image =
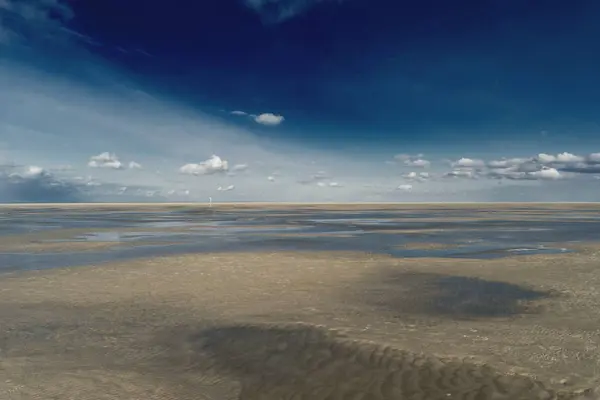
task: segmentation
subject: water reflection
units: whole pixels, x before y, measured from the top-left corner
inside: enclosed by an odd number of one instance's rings
[[[600,218],[597,210],[529,210],[531,215],[517,211],[442,209],[437,208],[429,210],[374,210],[346,211],[313,209],[217,211],[213,209],[180,209],[151,212],[138,212],[130,210],[84,210],[38,209],[4,210],[0,215],[0,239],[16,235],[38,235],[34,240],[38,242],[114,242],[115,246],[99,251],[30,254],[16,251],[0,253],[0,268],[7,270],[26,268],[44,268],[95,263],[140,257],[194,252],[347,250],[390,254],[397,257],[495,258],[527,254],[558,254],[571,251],[558,243],[592,240],[600,229]],[[437,248],[433,246],[415,249],[409,245],[420,242],[445,245]],[[68,236],[52,237],[66,229],[76,229],[84,231]],[[133,242],[137,245],[116,246]]]

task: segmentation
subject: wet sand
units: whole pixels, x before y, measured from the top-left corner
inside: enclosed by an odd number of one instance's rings
[[[92,266],[2,274],[0,285],[0,399],[236,399],[243,388],[241,399],[292,399],[291,394],[301,394],[305,399],[336,398],[429,398],[527,399],[550,398],[552,390],[572,391],[600,385],[600,245],[578,244],[578,253],[511,257],[496,260],[408,259],[348,252],[284,252],[196,254],[152,258]],[[347,340],[328,333],[330,328],[338,330]],[[354,375],[359,381],[354,386],[344,383]],[[406,379],[392,373],[403,368]],[[299,321],[310,326],[288,326]],[[460,360],[445,365],[447,357]],[[305,374],[315,374],[309,385]],[[509,377],[516,372],[525,378]],[[480,367],[487,363],[493,370]]]
[[[208,202],[182,202],[180,203],[46,203],[30,203],[0,204],[0,208],[11,209],[46,209],[50,208],[67,210],[114,209],[120,209],[129,210],[133,209],[156,210],[179,208],[204,210],[205,209],[248,209],[252,210],[261,209],[279,209],[283,210],[290,209],[294,211],[305,209],[328,209],[340,211],[370,209],[386,210],[395,209],[408,209],[412,210],[425,209],[491,209],[495,210],[520,209],[527,213],[538,210],[563,210],[567,209],[572,210],[588,209],[593,210],[600,210],[600,203],[534,203],[530,202],[524,203],[495,203],[491,202],[481,203],[450,203],[446,202],[434,203],[427,203],[423,202],[415,203],[406,202],[400,203],[395,202],[389,203],[384,202],[324,203],[297,203],[291,202],[269,203],[254,202],[248,203],[214,203],[209,206]]]

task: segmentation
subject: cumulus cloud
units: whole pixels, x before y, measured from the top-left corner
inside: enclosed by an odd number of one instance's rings
[[[276,126],[281,124],[286,119],[282,116],[271,113],[262,113],[264,114],[257,115],[254,119],[257,123],[268,126]]]
[[[565,178],[563,173],[572,168],[576,164],[580,164],[587,158],[564,152],[557,155],[552,155],[541,153],[536,156],[528,158],[503,158],[486,162],[480,159],[462,158],[450,164],[455,168],[453,170],[444,174],[445,178],[464,178],[471,179],[484,178],[516,180],[555,180]]]
[[[392,165],[396,165],[400,164],[408,167],[421,168],[427,168],[431,167],[431,162],[423,158],[425,156],[421,153],[417,154],[397,154],[393,157],[393,161],[386,161],[386,164]]]
[[[397,190],[406,191],[411,191],[413,189],[413,185],[409,184],[402,184],[397,187]]]
[[[431,177],[430,173],[426,172],[415,172],[413,171],[403,175],[403,178],[407,180],[419,182],[424,182],[431,178]]]
[[[467,158],[462,158],[452,163],[453,168],[454,167],[463,168],[474,168],[483,167],[485,164],[484,160]]]
[[[421,153],[417,154],[412,154],[400,153],[402,154],[397,154],[393,156],[393,161],[388,164],[392,165],[396,163],[400,163],[407,166],[419,166],[417,167],[429,166],[431,163],[423,159],[425,155]]]
[[[559,179],[562,177],[562,176],[558,170],[554,168],[542,168],[541,170],[528,173],[535,178],[552,180]]]
[[[129,169],[142,169],[142,165],[134,161],[131,161],[129,164]]]
[[[444,174],[444,177],[449,178],[461,178],[476,179],[478,176],[478,172],[472,169],[466,168],[458,168]]]
[[[332,188],[343,188],[344,186],[338,182],[332,181],[333,182],[328,182],[320,181],[316,183],[317,188],[318,187],[325,188],[327,187]]]
[[[235,187],[234,185],[230,185],[225,187],[219,186],[217,189],[217,191],[231,191],[235,189]]]
[[[408,160],[404,161],[404,165],[413,167],[417,167],[426,168],[430,166],[431,162],[427,160],[418,158],[420,159],[410,160]]]
[[[505,159],[490,161],[487,165],[491,170],[488,175],[494,178],[504,178],[518,180],[527,180],[536,179],[551,180],[565,178],[565,174],[574,173],[596,173],[600,172],[600,153],[591,153],[586,156],[573,154],[574,153],[564,152],[555,155],[544,153],[528,158],[519,158]]]
[[[272,113],[252,114],[239,110],[235,110],[230,112],[231,115],[242,117],[246,117],[250,118],[255,122],[262,125],[269,126],[275,126],[279,125],[285,121],[285,118],[281,115],[276,114]]]
[[[544,164],[559,163],[575,163],[582,162],[586,159],[584,157],[578,156],[568,152],[564,152],[556,155],[551,155],[543,153],[538,154],[537,159],[540,163]]]
[[[410,154],[403,153],[399,154],[397,154],[393,157],[397,161],[406,161],[410,160],[417,159],[424,157],[424,154],[421,153],[417,154]]]
[[[445,177],[455,177],[466,178],[485,177],[495,179],[522,180],[554,180],[570,178],[580,174],[600,173],[600,153],[591,153],[587,155],[579,155],[568,152],[555,154],[540,153],[534,156],[526,158],[509,158],[505,157],[487,162],[477,159],[462,158],[450,164],[455,167],[453,171],[444,174]]]
[[[494,178],[502,178],[514,180],[554,180],[564,178],[558,170],[554,168],[546,167],[542,166],[539,170],[531,171],[529,172],[519,171],[514,168],[497,169],[489,172],[487,176]]]
[[[104,152],[98,155],[90,157],[88,164],[89,167],[94,168],[116,169],[119,170],[124,168],[122,163],[116,155],[115,153]]]
[[[220,157],[216,155],[213,155],[208,159],[199,163],[191,163],[183,165],[179,170],[181,174],[192,175],[196,176],[201,175],[211,175],[228,171],[228,161],[224,160]]]
[[[541,153],[535,159],[538,163],[555,168],[560,171],[564,172],[579,173],[600,173],[600,153],[592,153],[585,156],[576,155],[568,152],[564,152],[556,155],[552,155]]]
[[[499,160],[493,160],[487,163],[487,166],[492,169],[497,168],[508,168],[518,166],[525,163],[529,161],[531,159],[521,158],[503,158]]]

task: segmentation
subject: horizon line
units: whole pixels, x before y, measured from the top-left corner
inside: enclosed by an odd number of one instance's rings
[[[217,207],[221,205],[426,205],[433,204],[438,205],[449,204],[552,204],[596,204],[600,205],[598,201],[565,202],[519,201],[502,201],[454,202],[450,201],[428,202],[276,202],[254,201],[244,201],[242,202],[212,202],[213,207]],[[207,201],[188,201],[186,202],[86,202],[64,203],[21,202],[17,203],[0,203],[0,207],[23,206],[116,206],[120,205],[151,206],[167,206],[190,205],[196,205],[209,206],[211,203]]]

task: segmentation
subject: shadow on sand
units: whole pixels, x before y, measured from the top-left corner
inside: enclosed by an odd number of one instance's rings
[[[540,309],[532,302],[542,299],[557,296],[553,293],[540,291],[509,283],[498,281],[491,281],[473,277],[454,276],[432,273],[387,271],[364,284],[360,291],[360,299],[383,309],[400,314],[419,314],[468,319],[477,318],[506,317],[519,314],[536,312]]]
[[[35,382],[26,381],[19,391],[22,399],[64,398],[67,393],[83,393],[80,398],[123,398],[165,399],[258,400],[307,399],[313,400],[340,399],[411,399],[512,400],[595,399],[593,391],[580,394],[568,392],[556,393],[542,383],[525,376],[505,374],[484,365],[401,350],[375,343],[348,338],[333,330],[306,324],[224,324],[215,320],[196,319],[192,314],[180,314],[177,308],[157,308],[150,304],[101,304],[92,307],[43,303],[24,305],[17,310],[0,306],[0,314],[15,322],[12,329],[0,332],[3,368],[35,374]],[[0,392],[12,389],[0,381]]]
[[[335,399],[449,399],[510,400],[557,399],[578,398],[574,393],[554,393],[539,382],[524,376],[503,374],[487,366],[398,350],[368,342],[352,340],[324,328],[306,325],[287,326],[235,325],[208,329],[190,338],[190,354],[202,371],[231,377],[241,384],[240,400],[312,399],[316,400]]]

